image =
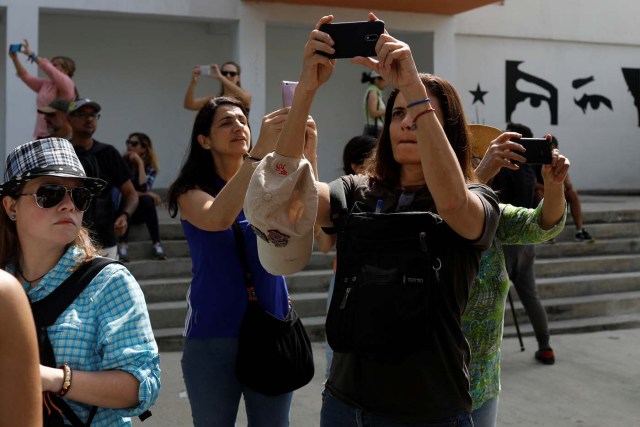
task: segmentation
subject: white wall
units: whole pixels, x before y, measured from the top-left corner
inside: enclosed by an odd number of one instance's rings
[[[515,2],[507,2],[504,7],[492,6],[461,15],[457,21],[462,32],[469,31],[456,37],[457,88],[461,94],[469,119],[502,128],[506,122],[505,64],[507,60],[522,61],[519,70],[543,79],[555,86],[558,91],[558,124],[552,125],[549,110],[545,103],[535,108],[528,100],[518,104],[510,120],[530,126],[537,137],[549,133],[557,136],[562,152],[572,160],[571,178],[578,189],[640,190],[640,175],[636,172],[640,159],[640,129],[637,110],[620,68],[640,68],[640,48],[637,37],[633,42],[615,24],[610,8],[599,6],[596,11],[594,2],[585,2],[580,9],[574,1],[550,3],[544,0],[537,7],[526,1],[516,9]],[[588,105],[585,113],[574,103],[585,95],[601,95],[611,100],[613,111],[601,103],[597,110]],[[518,90],[548,95],[548,92],[529,82],[519,80]],[[473,103],[473,96],[468,92],[476,89],[478,82],[484,91],[488,91],[484,98],[485,104],[479,102]],[[575,79],[591,77],[595,80],[577,88],[572,87]],[[599,43],[592,42],[594,29],[608,30],[599,34]],[[627,3],[628,13],[640,11],[636,4]],[[504,23],[490,30],[486,20]],[[501,36],[476,35],[493,31]],[[637,28],[629,28],[629,32],[640,36]],[[580,25],[571,25],[575,19],[583,19]],[[531,22],[546,22],[536,27]],[[619,42],[602,43],[605,39]],[[619,15],[624,15],[621,9],[616,9]],[[624,24],[629,18],[618,21]],[[527,20],[521,17],[528,14]]]
[[[103,108],[95,138],[124,150],[124,142],[130,132],[139,131],[149,134],[158,152],[161,169],[156,186],[166,188],[175,177],[189,142],[192,123],[196,113],[182,109],[183,97],[190,79],[192,66],[197,64],[220,63],[233,58],[231,54],[235,38],[234,26],[223,22],[202,22],[141,17],[84,16],[76,15],[45,14],[41,16],[40,41],[40,54],[46,57],[63,54],[76,60],[77,70],[74,80],[82,98],[87,97],[101,104]],[[218,93],[219,83],[210,78],[200,78],[197,95]]]
[[[121,146],[127,134],[137,129],[149,133],[159,148],[162,169],[157,186],[165,187],[171,182],[182,161],[194,114],[180,108],[192,64],[238,59],[243,67],[243,85],[254,94],[251,122],[257,134],[261,115],[280,106],[279,84],[282,79],[296,80],[300,70],[302,46],[317,17],[332,12],[338,21],[364,19],[364,10],[241,2],[237,0],[136,0],[93,1],[89,0],[0,0],[0,8],[6,7],[6,19],[0,25],[6,43],[28,36],[42,55],[67,54],[79,62],[76,80],[82,94],[102,103],[106,107],[95,138]],[[553,132],[573,162],[572,178],[580,189],[640,189],[640,181],[634,169],[640,159],[637,111],[621,74],[620,67],[640,68],[640,27],[636,25],[640,4],[634,0],[615,0],[605,3],[598,0],[508,0],[502,5],[491,5],[453,17],[389,12],[380,12],[390,31],[411,44],[421,70],[432,71],[452,81],[463,97],[468,117],[503,127],[505,120],[505,60],[524,60],[520,69],[551,82],[559,89],[559,124],[551,125],[546,111],[521,102],[511,119],[529,124],[537,134]],[[312,112],[320,127],[320,178],[328,180],[338,175],[342,146],[362,128],[360,68],[342,60],[332,80],[319,93]],[[0,127],[6,137],[0,144],[11,148],[32,135],[35,96],[14,76],[6,58],[0,62],[0,80],[4,76],[5,95],[0,103]],[[584,94],[600,94],[612,100],[614,111],[588,109],[585,115],[573,102]],[[479,82],[486,91],[485,104],[473,103],[471,93]],[[213,93],[219,88],[214,81],[202,81],[198,94]],[[575,78],[594,76],[595,81],[576,90],[571,85]],[[537,90],[532,84],[522,90]]]

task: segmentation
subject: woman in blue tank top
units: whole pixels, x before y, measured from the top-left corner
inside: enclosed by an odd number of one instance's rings
[[[260,136],[255,146],[251,149],[251,135],[246,110],[242,103],[232,98],[218,97],[207,102],[200,110],[194,122],[189,149],[184,163],[175,182],[170,187],[168,197],[170,214],[175,217],[179,210],[181,222],[190,249],[193,276],[187,297],[189,305],[184,332],[185,340],[182,368],[195,426],[234,426],[240,398],[244,394],[249,423],[254,426],[288,426],[292,393],[275,396],[265,396],[243,387],[235,377],[235,361],[240,327],[248,302],[244,270],[236,246],[232,225],[235,221],[241,228],[245,242],[246,253],[254,278],[258,301],[274,316],[284,319],[289,311],[288,294],[284,277],[271,275],[262,268],[258,259],[256,238],[242,211],[245,194],[254,168],[259,160],[273,150],[289,109],[278,110],[265,116]]]

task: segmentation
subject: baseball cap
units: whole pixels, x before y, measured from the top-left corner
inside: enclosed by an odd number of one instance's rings
[[[71,101],[69,105],[68,112],[69,114],[73,114],[76,111],[82,107],[87,105],[93,107],[98,113],[101,109],[101,106],[96,102],[89,100],[91,99],[85,98],[80,98],[73,101]]]
[[[504,132],[497,128],[491,126],[479,124],[469,124],[469,128],[471,135],[472,156],[478,158],[483,158],[492,141],[494,140]]]
[[[272,152],[261,161],[254,172],[250,181],[244,204],[244,213],[252,228],[258,237],[257,244],[259,259],[265,270],[274,275],[288,275],[302,270],[306,265],[312,253],[314,237],[313,231],[317,213],[318,201],[318,193],[312,167],[306,159],[286,157]]]
[[[37,111],[40,113],[47,114],[54,113],[57,111],[61,111],[67,113],[69,107],[70,101],[63,98],[58,98],[46,106],[38,109]]]

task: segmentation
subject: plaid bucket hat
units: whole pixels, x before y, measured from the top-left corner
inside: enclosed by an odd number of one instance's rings
[[[18,187],[31,179],[42,176],[51,176],[80,179],[84,182],[85,187],[95,195],[101,192],[108,184],[100,178],[87,177],[83,167],[79,160],[71,143],[65,139],[59,138],[45,138],[26,143],[17,147],[9,153],[6,160],[5,181],[0,187],[0,197],[13,194]]]

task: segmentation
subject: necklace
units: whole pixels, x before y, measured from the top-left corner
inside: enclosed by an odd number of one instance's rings
[[[16,268],[16,271],[19,273],[29,286],[31,286],[33,283],[38,281],[44,277],[48,272],[46,272],[37,278],[32,280],[30,280],[27,278],[25,276],[20,265],[18,264]]]

